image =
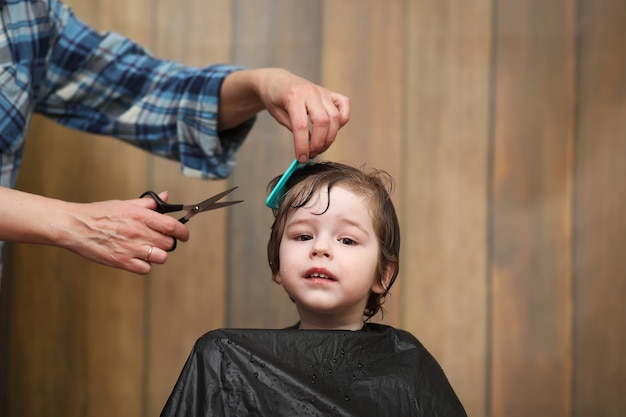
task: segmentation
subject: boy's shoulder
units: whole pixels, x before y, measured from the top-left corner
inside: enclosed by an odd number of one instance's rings
[[[225,349],[232,348],[242,349],[271,354],[286,350],[291,355],[305,356],[314,355],[316,350],[322,350],[327,353],[337,350],[346,352],[346,349],[362,351],[367,350],[370,354],[375,353],[394,356],[403,352],[418,356],[422,360],[435,361],[432,356],[416,336],[407,331],[387,325],[375,323],[366,323],[361,331],[324,330],[302,330],[292,327],[281,329],[223,328],[212,330],[206,333],[197,340],[194,349],[201,351],[213,351],[217,349],[223,353]],[[298,346],[302,348],[294,351],[293,348]]]
[[[396,337],[400,340],[404,342],[411,343],[423,348],[423,346],[419,339],[411,333],[405,330],[393,327],[393,326],[376,323],[366,323],[362,331],[378,334],[391,336]]]
[[[304,341],[316,345],[315,340],[323,340],[322,345],[327,345],[327,341],[340,341],[345,343],[364,342],[372,343],[387,340],[408,348],[412,347],[422,350],[427,350],[419,339],[409,332],[392,326],[375,323],[366,323],[361,331],[333,330],[300,330],[296,326],[279,329],[237,328],[220,328],[209,331],[200,337],[196,342],[196,347],[206,349],[212,349],[223,343],[230,345],[251,344],[255,345],[265,343],[288,342],[295,343]]]

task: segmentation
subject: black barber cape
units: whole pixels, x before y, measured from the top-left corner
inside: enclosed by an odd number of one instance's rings
[[[408,332],[377,324],[366,324],[362,331],[284,329],[280,330],[224,329],[212,331],[198,339],[162,412],[161,417],[203,416],[230,417],[255,416],[271,417],[320,416],[373,416],[377,417],[424,416],[432,417],[466,416],[464,409],[438,363],[417,339]]]

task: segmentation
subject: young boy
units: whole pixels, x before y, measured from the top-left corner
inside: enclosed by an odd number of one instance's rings
[[[276,330],[231,329],[211,331],[199,339],[163,412],[162,416],[462,416],[467,415],[439,365],[415,337],[404,331],[369,322],[379,311],[398,274],[400,235],[397,217],[389,194],[393,183],[391,177],[383,171],[366,172],[343,164],[325,162],[302,165],[281,186],[268,245],[268,257],[274,280],[282,286],[296,306],[300,321],[290,329]],[[278,177],[270,183],[270,188],[277,187]]]

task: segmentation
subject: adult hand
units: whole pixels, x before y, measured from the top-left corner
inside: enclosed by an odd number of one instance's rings
[[[292,131],[294,138],[295,155],[300,162],[304,162],[327,150],[334,141],[339,130],[349,121],[350,113],[350,103],[347,97],[312,83],[287,71],[279,69],[268,69],[263,72],[264,76],[260,88],[260,97],[270,114],[280,123]]]
[[[0,208],[0,240],[5,240],[58,246],[74,252],[94,262],[140,274],[147,274],[151,269],[151,263],[164,264],[169,256],[167,250],[172,247],[175,238],[183,242],[189,239],[189,229],[174,218],[154,211],[156,204],[152,198],[136,199],[123,201],[115,200],[91,203],[71,203],[0,187],[0,196],[3,203]],[[160,197],[166,202],[168,193],[161,193]]]
[[[334,141],[338,132],[350,119],[350,101],[348,97],[312,83],[283,69],[277,68],[265,68],[260,69],[237,71],[225,78],[222,88],[219,121],[220,130],[232,127],[265,108],[278,122],[292,131],[296,158],[303,163],[325,151]]]
[[[117,200],[85,204],[73,216],[74,228],[70,228],[68,238],[71,243],[67,248],[93,261],[139,274],[147,274],[151,269],[151,263],[162,264],[167,261],[169,249],[173,246],[174,238],[184,242],[189,239],[189,229],[173,217],[155,212],[156,204],[152,198],[144,198],[124,201]],[[163,200],[167,202],[167,193],[158,194]]]

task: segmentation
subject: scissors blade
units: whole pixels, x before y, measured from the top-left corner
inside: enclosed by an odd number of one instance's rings
[[[215,203],[220,199],[233,191],[239,187],[236,186],[232,188],[217,194],[212,197],[201,202],[196,205],[199,209],[200,212],[235,204],[242,201],[230,202],[223,202]]]
[[[215,195],[195,205],[187,205],[182,208],[188,213],[184,217],[187,221],[196,214],[202,212],[220,208],[225,207],[239,203],[244,201],[243,200],[235,201],[218,202],[216,201],[238,188],[237,186]]]
[[[210,205],[206,207],[201,209],[200,211],[205,211],[212,210],[225,207],[243,202],[245,200],[237,200],[237,201],[217,202],[213,203]]]

